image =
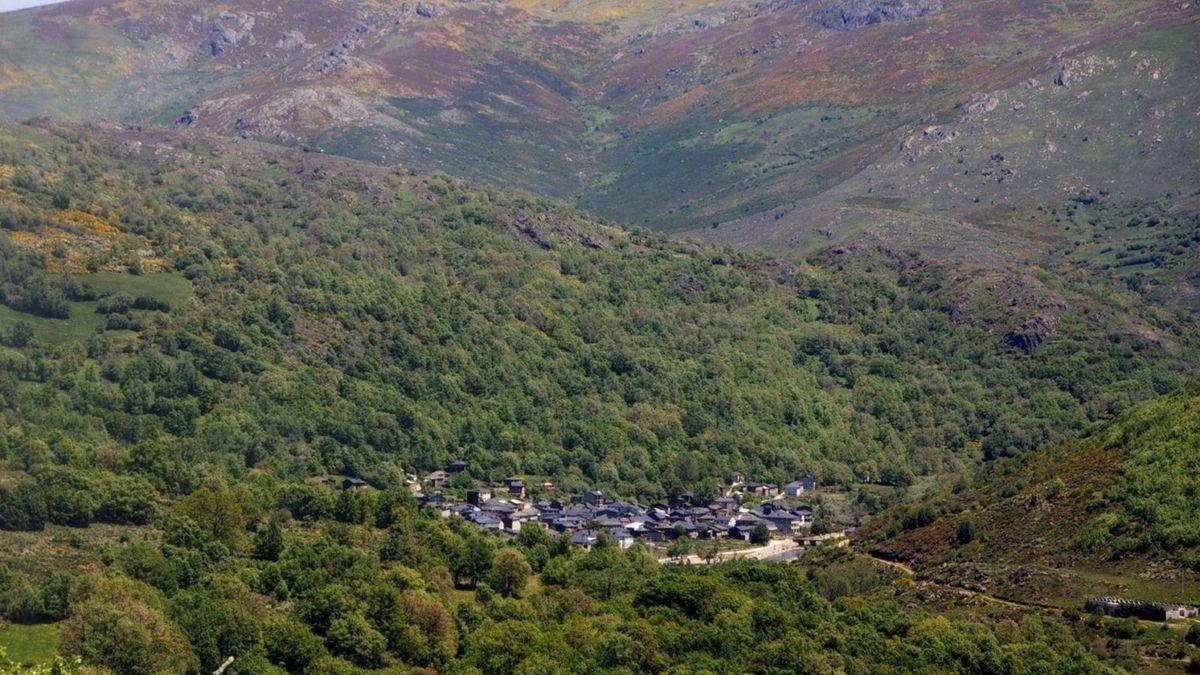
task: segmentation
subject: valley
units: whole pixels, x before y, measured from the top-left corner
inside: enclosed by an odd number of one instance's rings
[[[1200,4],[1157,0],[463,0],[424,2],[357,0],[76,0],[0,15],[0,675],[479,673],[1179,673],[1200,670],[1200,431],[1200,74],[1196,62]]]

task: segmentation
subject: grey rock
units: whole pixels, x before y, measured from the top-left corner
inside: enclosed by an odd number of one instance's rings
[[[842,0],[816,12],[812,17],[816,22],[826,28],[846,31],[870,25],[888,22],[913,20],[941,11],[943,7],[941,0]]]
[[[446,9],[441,5],[432,3],[418,2],[415,7],[415,11],[418,16],[425,18],[433,18],[442,16],[446,13]]]
[[[293,49],[306,49],[311,46],[307,41],[303,32],[297,30],[293,31],[285,32],[276,44],[277,48],[290,50]]]
[[[1007,333],[1004,338],[1006,343],[1027,353],[1032,353],[1054,335],[1057,322],[1051,317],[1038,315],[1026,320],[1017,328]]]

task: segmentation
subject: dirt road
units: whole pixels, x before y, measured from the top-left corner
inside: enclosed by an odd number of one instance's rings
[[[713,560],[713,564],[741,558],[748,558],[774,562],[786,562],[797,558],[801,548],[796,542],[790,539],[772,540],[763,547],[722,552]],[[681,564],[704,565],[709,563],[698,555],[693,554],[681,559],[677,558],[666,558],[659,561],[664,564]]]

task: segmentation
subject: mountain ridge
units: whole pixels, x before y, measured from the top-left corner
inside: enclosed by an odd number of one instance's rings
[[[667,10],[651,4],[594,2],[328,4],[312,0],[295,12],[312,26],[286,19],[270,1],[249,0],[218,12],[176,4],[161,12],[89,0],[22,13],[0,28],[1,87],[10,94],[7,115],[88,109],[126,121],[192,124],[223,133],[298,144],[386,163],[396,162],[562,198],[574,197],[585,207],[626,224],[690,230],[701,237],[710,223],[769,218],[799,197],[821,195],[864,170],[893,144],[897,129],[943,114],[972,97],[1059,68],[1076,54],[1167,24],[1193,25],[1195,10],[1165,2],[1075,3],[1066,11],[1003,1],[935,3],[938,11],[914,11],[920,3],[857,2],[689,3]],[[39,93],[37,72],[64,57],[46,52],[43,64],[29,58],[21,44],[36,35],[80,52],[70,67],[83,77],[75,89]],[[865,20],[842,31],[823,27],[816,18],[828,11]],[[105,54],[119,67],[104,69],[86,54]],[[883,45],[896,45],[900,51],[881,59]],[[754,246],[758,235],[729,241]]]

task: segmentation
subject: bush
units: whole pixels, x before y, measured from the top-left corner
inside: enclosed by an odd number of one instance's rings
[[[1121,639],[1131,639],[1137,637],[1140,631],[1140,625],[1137,619],[1130,617],[1111,622],[1107,627],[1107,631],[1110,636]]]
[[[904,515],[901,521],[903,529],[908,530],[914,530],[932,524],[936,519],[936,513],[931,506],[923,506],[915,511],[910,512]]]
[[[958,524],[955,534],[955,540],[956,544],[961,546],[971,543],[976,537],[976,532],[972,521],[965,519]]]
[[[1189,628],[1184,638],[1186,642],[1194,646],[1200,646],[1200,625],[1196,624],[1192,624]]]
[[[35,337],[32,325],[27,322],[22,320],[18,320],[12,326],[6,339],[7,344],[16,348],[21,348],[30,344]]]

